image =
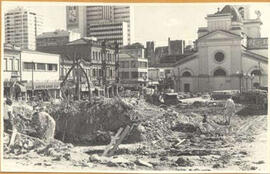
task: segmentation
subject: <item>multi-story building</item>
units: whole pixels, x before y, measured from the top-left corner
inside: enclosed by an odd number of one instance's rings
[[[93,24],[88,27],[89,35],[91,37],[95,37],[99,40],[105,40],[110,43],[112,44],[116,41],[120,46],[129,44],[128,43],[128,26],[126,22],[113,22],[108,23],[103,23]]]
[[[164,78],[165,80],[165,73],[164,69],[156,67],[152,67],[148,68],[148,73],[149,85],[151,86],[155,86],[159,85],[159,81],[163,80]]]
[[[222,90],[249,90],[258,87],[267,87],[268,83],[268,38],[261,37],[260,29],[262,24],[259,11],[256,19],[249,19],[249,8],[246,6],[238,6],[226,5],[222,10],[218,10],[216,13],[207,15],[207,27],[200,27],[198,30],[198,37],[195,43],[195,52],[185,57],[177,62],[174,67],[173,73],[175,77],[175,90],[188,92]]]
[[[83,37],[87,36],[91,36],[91,30],[89,29],[91,25],[104,25],[104,23],[120,23],[124,22],[127,23],[127,36],[128,44],[132,43],[134,34],[134,21],[133,8],[129,6],[75,6],[67,6],[67,30],[71,30],[77,32],[79,31],[82,35]],[[111,34],[114,35],[114,33]]]
[[[40,34],[42,31],[42,17],[36,13],[32,11],[19,7],[14,9],[13,9],[5,13],[4,22],[5,20],[5,43],[15,44],[16,45],[22,48],[27,49],[35,50],[36,48],[36,36]]]
[[[51,52],[49,53],[57,52],[58,48],[74,40],[81,38],[81,37],[80,33],[76,33],[71,31],[57,30],[53,32],[45,32],[37,36],[36,43],[36,47],[37,51],[46,52]]]
[[[54,54],[50,54],[31,50],[19,49],[9,44],[4,46],[3,72],[4,70],[4,95],[7,97],[11,97],[11,90],[16,87],[20,89],[15,92],[13,90],[13,95],[18,93],[16,92],[23,93],[26,99],[33,95],[32,94],[36,95],[45,91],[52,97],[60,97],[59,67],[60,55]]]
[[[65,47],[61,52],[60,76],[60,79],[63,80],[72,66],[73,64],[73,58],[81,59],[82,63],[81,64],[88,77],[88,79],[93,85],[91,90],[94,90],[95,86],[102,86],[103,81],[103,77],[106,77],[106,81],[107,85],[113,84],[115,81],[115,58],[114,49],[109,47],[105,47],[106,51],[102,47],[102,43],[94,40],[90,38],[85,37],[68,43]],[[75,81],[77,77],[76,72],[76,68],[71,71],[71,72],[67,78],[70,81]],[[87,81],[86,77],[82,72],[80,76],[81,83],[85,86]],[[73,57],[75,52],[77,57]]]
[[[20,54],[21,50],[20,48],[10,44],[4,44],[4,56],[2,60],[3,79],[4,85],[4,97],[12,97],[13,92],[11,87],[14,86],[14,82],[16,81],[20,81],[21,79],[21,75],[20,58]]]
[[[119,73],[120,81],[121,85],[128,87],[134,87],[143,86],[147,85],[148,81],[148,60],[145,58],[144,53],[144,46],[138,43],[136,43],[125,47],[120,50],[119,59]]]
[[[87,29],[86,12],[86,7],[84,6],[67,6],[66,9],[66,26],[68,31],[72,31],[76,33],[80,33],[82,38],[87,36]]]
[[[148,60],[149,64],[149,66],[151,66],[155,64],[155,48],[154,43],[153,41],[150,41],[146,42],[146,44],[145,56]]]
[[[162,60],[160,59],[165,59],[169,58],[170,59],[172,57],[176,57],[180,55],[183,55],[185,50],[185,41],[183,40],[170,40],[170,38],[168,38],[168,46],[166,46],[156,47],[155,51],[155,55],[151,57],[151,66],[156,66],[158,64],[162,63]],[[166,60],[165,61],[166,63]]]
[[[185,41],[183,40],[170,40],[170,38],[168,38],[168,53],[169,57],[171,55],[179,55],[184,54],[185,45]]]

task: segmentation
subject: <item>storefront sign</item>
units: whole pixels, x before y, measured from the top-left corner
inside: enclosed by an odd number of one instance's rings
[[[60,82],[38,82],[34,83],[34,90],[38,90],[49,89],[59,89],[60,87]],[[27,83],[26,88],[28,90],[32,90],[32,83],[30,82],[31,83]]]
[[[67,26],[78,26],[79,22],[78,13],[78,6],[67,6],[67,12],[66,10],[67,20]]]
[[[248,43],[247,45],[248,49],[268,49],[268,38],[250,38],[252,39],[248,39]]]

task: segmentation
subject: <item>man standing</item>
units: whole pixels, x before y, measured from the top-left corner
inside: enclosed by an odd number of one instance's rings
[[[12,130],[13,128],[13,121],[14,117],[13,113],[12,102],[8,97],[5,104],[4,122],[4,131],[7,132],[9,131],[7,130]]]
[[[232,101],[232,97],[231,95],[227,101],[226,100],[225,111],[224,116],[225,124],[229,125],[230,124],[230,120],[233,115],[234,115],[236,111],[235,108],[235,104],[233,100]]]

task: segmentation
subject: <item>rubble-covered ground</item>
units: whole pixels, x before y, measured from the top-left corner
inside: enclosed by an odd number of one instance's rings
[[[267,157],[267,115],[246,115],[244,116],[236,115],[232,118],[230,126],[222,125],[224,109],[224,102],[218,102],[214,104],[205,104],[199,107],[191,104],[186,105],[182,104],[174,106],[155,106],[144,101],[144,99],[126,98],[119,98],[109,99],[101,98],[95,100],[91,103],[86,102],[72,103],[64,103],[56,105],[49,105],[49,113],[53,116],[56,121],[56,137],[60,140],[54,140],[48,144],[44,144],[38,140],[27,136],[21,135],[17,136],[15,145],[12,149],[6,146],[9,137],[8,134],[4,134],[4,155],[2,170],[15,171],[79,171],[95,171],[100,170],[113,171],[148,170],[197,171],[266,171],[268,162]],[[112,157],[107,157],[101,156],[107,144],[109,144],[111,136],[115,134],[120,127],[132,124],[136,125]],[[19,104],[15,111],[30,117],[32,111]],[[203,114],[207,114],[209,124],[202,124]],[[243,106],[237,104],[237,110],[241,110]]]

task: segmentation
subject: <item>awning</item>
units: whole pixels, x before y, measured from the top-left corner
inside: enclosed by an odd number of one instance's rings
[[[18,83],[17,83],[14,85],[20,89],[20,92],[26,92],[26,87]]]
[[[51,89],[60,89],[60,81],[49,81],[45,82],[45,81],[43,82],[34,82],[34,90],[38,90]],[[30,82],[29,81],[26,85],[26,89],[28,90],[32,90],[32,83]]]

